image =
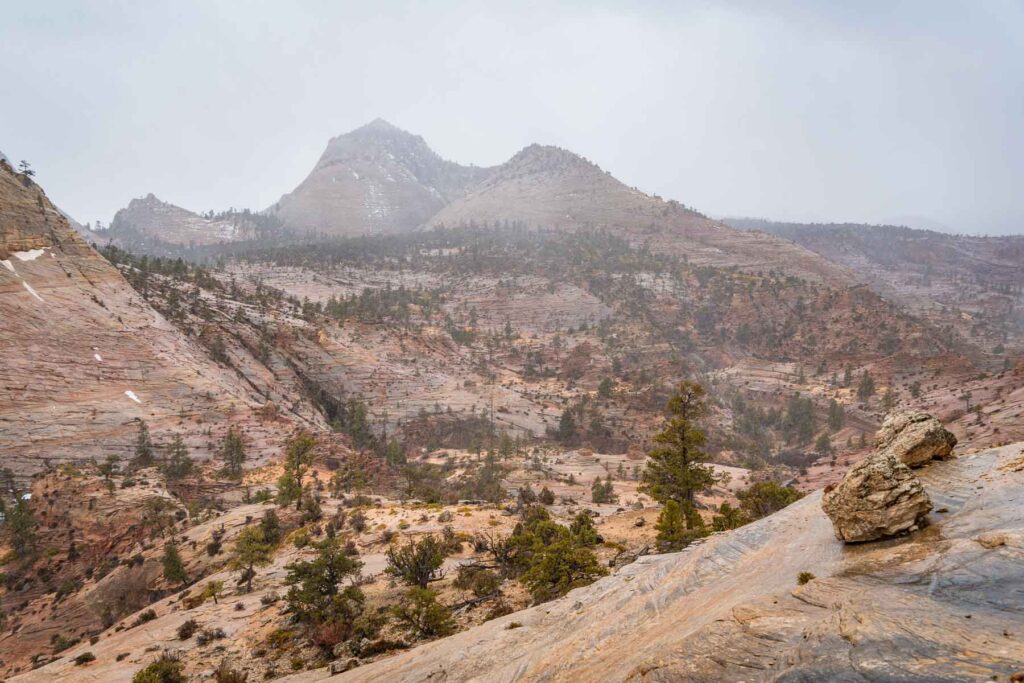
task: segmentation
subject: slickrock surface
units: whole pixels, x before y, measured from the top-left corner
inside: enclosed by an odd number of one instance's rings
[[[1024,631],[1019,611],[1024,604],[1024,570],[1020,537],[1024,522],[1024,454],[1020,443],[934,464],[922,472],[922,483],[941,510],[928,529],[888,542],[846,547],[836,539],[815,493],[775,515],[677,554],[643,557],[620,572],[554,602],[488,622],[476,628],[332,678],[339,681],[723,681],[820,680],[873,681],[894,679],[916,681],[1005,680],[1024,663]],[[1005,544],[989,547],[974,539],[997,531],[1005,535]],[[294,683],[326,679],[326,668],[290,677]],[[806,570],[818,578],[798,588],[795,577]]]
[[[847,542],[872,541],[917,528],[923,518],[932,508],[931,502],[915,474],[893,454],[885,451],[872,454],[852,467],[840,483],[826,488],[822,500],[822,508],[833,522],[837,538]]]
[[[957,437],[947,430],[938,419],[931,415],[921,412],[894,413],[886,418],[876,437],[876,447],[881,451],[891,453],[909,467],[917,467],[923,465],[936,458],[940,460],[949,456],[957,442]]]
[[[263,401],[231,371],[212,362],[198,347],[149,306],[105,260],[83,242],[40,189],[0,163],[0,435],[0,462],[22,477],[64,460],[85,460],[115,454],[129,458],[139,418],[147,420],[158,444],[164,442],[163,432],[182,432],[189,446],[201,453],[212,451],[230,422],[246,430],[256,456],[280,444],[292,425],[278,420],[263,421],[254,416]]]

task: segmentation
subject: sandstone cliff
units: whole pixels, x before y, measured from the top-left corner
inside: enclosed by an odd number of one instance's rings
[[[168,431],[183,433],[196,452],[208,453],[228,423],[248,423],[254,435],[281,435],[289,426],[284,423],[263,423],[253,417],[262,400],[239,381],[234,372],[211,361],[205,353],[149,306],[111,265],[85,243],[38,185],[0,161],[0,434],[0,461],[22,476],[44,469],[46,463],[103,457],[110,453],[128,457],[139,419],[146,420],[157,434]]]

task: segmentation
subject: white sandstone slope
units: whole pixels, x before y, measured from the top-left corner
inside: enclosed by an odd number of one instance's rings
[[[561,599],[485,623],[478,627],[330,678],[339,681],[487,681],[770,681],[774,680],[917,681],[1004,680],[1024,665],[1024,450],[1020,443],[929,465],[919,474],[936,507],[928,528],[894,540],[848,547],[838,541],[815,493],[776,514],[735,531],[716,535],[682,553],[644,557],[617,573]],[[329,678],[328,669],[291,676],[287,681],[302,683]],[[807,571],[818,578],[798,587],[797,574]]]

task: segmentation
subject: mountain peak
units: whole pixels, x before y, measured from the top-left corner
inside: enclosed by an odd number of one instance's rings
[[[513,169],[517,172],[562,172],[571,171],[582,172],[591,171],[602,172],[600,167],[581,156],[569,150],[556,146],[533,143],[518,152],[504,165],[507,169]]]
[[[362,130],[386,132],[406,132],[382,118],[378,117],[356,130]]]

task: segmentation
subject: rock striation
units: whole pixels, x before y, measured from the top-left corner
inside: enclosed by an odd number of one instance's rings
[[[876,436],[876,446],[879,451],[890,453],[909,467],[919,467],[934,459],[943,459],[950,456],[957,441],[956,436],[945,428],[939,420],[933,416],[922,412],[902,412],[888,416]]]

